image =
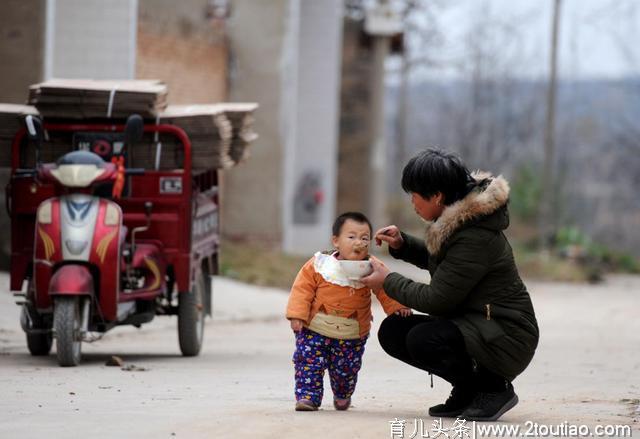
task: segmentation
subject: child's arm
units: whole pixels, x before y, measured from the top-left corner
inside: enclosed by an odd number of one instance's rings
[[[315,258],[311,258],[300,270],[297,275],[292,286],[286,310],[286,318],[292,321],[292,328],[295,330],[293,321],[297,320],[304,322],[308,322],[311,307],[317,288],[317,275],[314,268],[314,262]],[[300,323],[296,325],[300,328]]]
[[[403,316],[411,315],[411,309],[390,298],[384,291],[383,289],[379,289],[378,291],[374,291],[374,293],[381,304],[386,314],[389,315],[393,313],[399,314]]]

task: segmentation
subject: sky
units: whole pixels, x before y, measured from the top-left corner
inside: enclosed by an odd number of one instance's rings
[[[552,8],[553,0],[440,0],[434,15],[443,40],[428,47],[430,56],[439,66],[420,68],[414,73],[423,77],[452,78],[460,75],[460,63],[469,59],[468,48],[470,41],[482,41],[488,48],[499,51],[512,70],[522,77],[540,78],[548,75]],[[561,9],[559,56],[559,77],[565,79],[614,79],[622,77],[640,75],[640,0],[562,0]],[[492,25],[484,33],[469,31],[480,23],[489,21]]]

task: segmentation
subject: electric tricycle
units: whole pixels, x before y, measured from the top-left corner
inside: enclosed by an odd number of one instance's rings
[[[77,366],[81,360],[81,343],[93,341],[117,325],[140,326],[151,321],[157,315],[177,315],[179,347],[184,356],[198,356],[202,346],[205,316],[211,315],[211,275],[217,274],[219,241],[218,226],[218,169],[192,170],[190,138],[180,127],[168,124],[146,124],[139,115],[131,115],[124,124],[43,122],[37,116],[27,116],[25,126],[15,136],[12,147],[12,173],[6,192],[7,209],[11,219],[11,263],[10,286],[21,308],[21,325],[26,334],[27,347],[32,355],[48,355],[54,339],[59,366]],[[131,160],[138,143],[146,137],[159,135],[176,137],[181,148],[180,167],[175,169],[133,168]],[[47,163],[42,161],[42,155],[54,146],[56,132],[69,149]],[[163,153],[159,143],[155,154]]]

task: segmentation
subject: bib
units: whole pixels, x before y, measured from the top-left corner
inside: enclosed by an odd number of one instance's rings
[[[366,286],[358,280],[349,279],[343,270],[338,259],[336,259],[334,255],[338,252],[328,255],[317,251],[314,256],[314,268],[327,282],[341,286],[350,287],[354,289],[359,289]]]

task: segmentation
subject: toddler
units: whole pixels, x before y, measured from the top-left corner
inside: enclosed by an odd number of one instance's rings
[[[361,365],[364,348],[370,330],[372,318],[371,307],[371,294],[375,294],[387,314],[395,313],[404,316],[410,315],[412,311],[390,298],[382,290],[372,291],[356,279],[351,278],[343,271],[340,260],[369,260],[369,245],[373,229],[366,216],[357,212],[349,212],[339,216],[334,222],[332,241],[335,251],[325,253],[317,252],[300,270],[292,287],[285,315],[295,333],[296,347],[294,354],[296,411],[316,411],[322,402],[324,371],[328,369],[336,410],[345,410],[349,408]]]

